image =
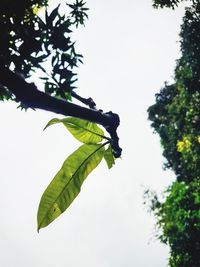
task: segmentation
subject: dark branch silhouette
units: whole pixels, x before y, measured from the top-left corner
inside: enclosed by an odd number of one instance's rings
[[[13,72],[9,69],[4,66],[5,65],[0,64],[0,82],[3,86],[7,87],[10,92],[16,97],[16,101],[21,103],[27,107],[34,109],[40,109],[53,112],[59,114],[67,116],[71,116],[86,120],[97,123],[103,126],[107,131],[112,139],[111,144],[114,151],[115,157],[120,157],[122,149],[119,146],[119,139],[117,133],[117,129],[120,123],[119,116],[111,111],[104,113],[100,110],[95,109],[96,105],[91,98],[85,99],[73,93],[73,97],[77,99],[90,107],[91,108],[86,108],[51,96],[43,92],[38,90],[34,83],[29,83],[23,78],[18,74]]]

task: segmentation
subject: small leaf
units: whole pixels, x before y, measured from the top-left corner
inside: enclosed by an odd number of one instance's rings
[[[56,17],[57,15],[58,17],[58,10],[60,6],[60,4],[51,12],[50,16],[48,13],[46,8],[45,17],[45,18],[47,25],[49,28],[52,27],[53,22]]]
[[[106,150],[104,154],[104,158],[106,162],[109,169],[112,168],[115,163],[115,158],[114,158],[111,146],[110,144],[107,150]]]
[[[53,22],[56,17],[58,14],[58,10],[60,6],[60,3],[51,13],[49,16],[49,18],[48,18],[50,22]]]
[[[43,194],[39,205],[38,214],[38,230],[49,225],[53,221],[61,214],[66,210],[80,192],[81,186],[86,178],[97,166],[101,161],[103,157],[104,153],[104,144],[95,144],[87,145],[89,144],[84,144],[68,157],[65,161],[59,172],[56,175]]]
[[[103,138],[107,139],[106,138],[102,129],[100,128],[94,123],[84,120],[76,118],[70,117],[69,118],[61,119],[53,119],[50,121],[49,122],[45,128],[45,129],[49,126],[56,123],[63,123],[65,126],[69,131],[78,141],[89,144],[101,142]]]

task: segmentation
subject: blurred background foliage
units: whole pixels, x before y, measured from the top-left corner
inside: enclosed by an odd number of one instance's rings
[[[157,220],[158,238],[164,243],[169,245],[170,249],[169,266],[178,267],[200,267],[200,1],[188,1],[188,7],[186,7],[180,34],[181,57],[177,60],[174,75],[174,84],[168,84],[166,83],[156,96],[155,104],[149,107],[148,111],[149,119],[155,132],[159,134],[163,151],[163,155],[166,160],[164,168],[173,170],[176,176],[176,180],[164,193],[164,200],[160,200],[155,192],[148,190],[145,193],[147,198],[150,203],[150,209],[154,214]],[[168,7],[175,8],[182,1],[164,0],[154,0],[153,7]]]

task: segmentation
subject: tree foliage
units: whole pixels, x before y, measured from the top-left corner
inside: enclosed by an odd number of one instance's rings
[[[159,235],[160,240],[170,246],[170,254],[169,265],[175,267],[196,267],[200,266],[200,203],[199,201],[200,197],[200,79],[200,33],[200,5],[199,1],[192,1],[191,5],[185,9],[185,13],[180,34],[180,40],[182,56],[177,62],[175,70],[174,80],[174,84],[165,84],[164,86],[156,96],[156,102],[148,110],[151,125],[160,137],[163,150],[163,154],[166,160],[165,167],[171,169],[175,172],[177,180],[169,187],[165,193],[165,201],[160,201],[156,194],[151,194],[148,190],[146,193],[150,196],[151,202],[151,209],[154,213],[157,219],[157,225],[160,230]],[[153,1],[160,6],[170,6],[173,8],[176,1],[169,1],[172,3],[161,1]]]
[[[98,110],[95,103],[91,97],[85,98],[76,93],[76,84],[77,78],[76,69],[82,61],[82,55],[76,52],[75,43],[70,34],[78,27],[84,24],[88,16],[86,4],[83,0],[77,0],[72,4],[62,3],[62,11],[59,5],[49,12],[48,0],[22,0],[16,1],[6,0],[2,0],[0,10],[0,100],[4,101],[8,100],[17,102],[22,109],[37,108],[72,117],[52,119],[45,128],[57,123],[62,123],[66,128],[76,139],[84,144],[66,159],[61,168],[45,191],[41,199],[38,211],[38,230],[43,227],[49,224],[68,208],[80,191],[82,183],[91,172],[101,161],[104,157],[109,169],[113,166],[116,158],[121,156],[121,150],[117,133],[117,129],[120,123],[119,116],[111,111],[105,113],[100,109]],[[40,76],[40,80],[43,81],[43,88],[38,89],[34,83],[30,83],[27,79],[35,73]],[[104,131],[96,124],[99,124],[104,127],[110,136],[105,136]],[[79,101],[80,105],[72,103],[73,99]],[[42,16],[38,15],[42,11]]]
[[[73,25],[79,26],[79,24],[83,24],[84,20],[88,15],[84,12],[88,9],[83,7],[84,3],[81,1],[73,5],[67,5],[70,7],[71,11],[68,16],[59,14],[59,5],[52,12],[48,13],[47,1],[19,1],[14,5],[12,5],[9,1],[5,1],[5,5],[0,14],[1,18],[0,25],[1,32],[0,33],[1,41],[0,49],[1,63],[24,76],[26,78],[31,76],[34,71],[41,70],[41,79],[45,82],[44,91],[50,95],[70,100],[72,91],[75,88],[73,84],[76,80],[76,75],[73,71],[77,66],[78,62],[82,62],[82,56],[75,51],[75,42],[73,42],[70,36]],[[0,99],[8,99],[17,100],[10,94],[5,94],[8,90],[5,86],[1,85]],[[41,19],[37,14],[42,6],[45,6],[45,19]],[[51,69],[46,71],[44,64],[47,60],[51,60]],[[18,8],[14,7],[17,3]]]
[[[153,1],[153,5],[155,8],[162,7],[160,8],[166,7],[174,9],[182,0],[155,0]]]

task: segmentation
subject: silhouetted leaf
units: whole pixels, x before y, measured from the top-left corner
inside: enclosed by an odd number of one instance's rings
[[[60,3],[51,13],[48,17],[48,21],[51,23],[53,23],[53,22],[56,17],[57,15],[58,17],[58,10],[60,6]]]

